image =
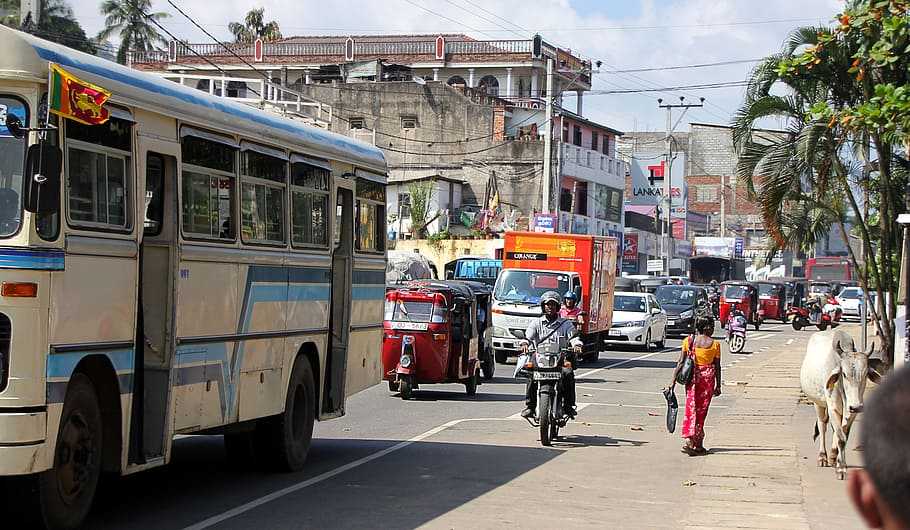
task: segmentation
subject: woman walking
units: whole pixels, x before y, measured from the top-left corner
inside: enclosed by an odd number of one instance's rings
[[[693,376],[686,386],[686,407],[681,436],[687,440],[682,450],[690,456],[705,455],[707,451],[703,444],[705,435],[704,426],[712,397],[721,395],[720,343],[712,338],[714,327],[714,319],[702,317],[696,321],[696,335],[687,337],[682,344],[682,350],[668,390],[672,391],[677,381],[677,377],[687,356],[692,356],[694,361]]]

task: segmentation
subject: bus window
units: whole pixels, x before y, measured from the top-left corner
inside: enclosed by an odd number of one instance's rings
[[[356,196],[355,228],[356,234],[355,241],[357,250],[372,252],[381,252],[385,250],[385,190],[382,184],[363,178],[358,178],[356,182]]]
[[[328,245],[327,235],[328,211],[328,191],[329,173],[327,169],[301,162],[292,161],[291,168],[291,199],[292,245],[324,247]]]
[[[161,155],[153,153],[147,154],[146,173],[145,212],[144,227],[144,235],[149,236],[156,236],[160,234],[162,228],[163,216],[163,195],[164,161]]]
[[[26,139],[14,137],[5,126],[6,115],[18,117],[25,128],[29,125],[29,118],[28,107],[22,100],[10,96],[0,95],[0,237],[10,236],[18,231],[22,215],[22,209],[20,197],[22,185],[23,168],[25,157]]]
[[[285,192],[287,176],[287,161],[252,150],[244,150],[241,157],[242,162],[241,169],[242,176],[241,195],[241,234],[244,242],[280,244],[285,243]]]
[[[235,160],[236,148],[222,143],[192,136],[185,136],[182,140],[182,157],[183,161],[182,182],[182,224],[184,232],[190,236],[228,240],[235,239],[234,221],[233,216],[235,196]]]
[[[129,228],[128,190],[127,185],[131,178],[131,122],[112,117],[105,124],[89,126],[68,120],[66,124],[68,197],[68,215],[71,223],[88,227],[106,228],[123,230]]]

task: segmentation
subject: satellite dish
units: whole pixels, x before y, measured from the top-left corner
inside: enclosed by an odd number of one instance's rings
[[[426,85],[426,80],[419,76],[414,76],[413,78],[412,76],[412,81],[421,86]]]

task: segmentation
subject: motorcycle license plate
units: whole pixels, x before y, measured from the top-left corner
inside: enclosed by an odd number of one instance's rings
[[[533,380],[558,380],[560,376],[560,373],[542,372],[533,372]]]

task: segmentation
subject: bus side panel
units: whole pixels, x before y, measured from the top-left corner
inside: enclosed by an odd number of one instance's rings
[[[349,396],[378,383],[382,376],[381,363],[382,326],[385,291],[384,269],[369,268],[374,260],[358,257],[355,261],[354,277],[352,293],[350,349],[348,353],[345,394]],[[382,264],[384,260],[375,262]]]
[[[178,343],[174,397],[174,425],[176,431],[188,431],[212,424],[212,417],[216,415],[218,424],[232,410],[236,411],[231,376],[236,342],[231,338],[236,334],[241,311],[240,266],[224,254],[224,250],[195,247],[183,249],[179,272],[176,319]],[[179,343],[195,337],[212,337],[210,342]]]

